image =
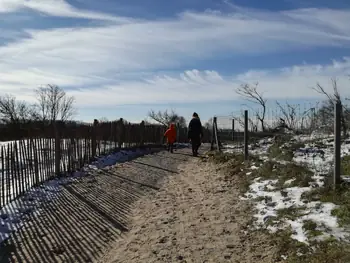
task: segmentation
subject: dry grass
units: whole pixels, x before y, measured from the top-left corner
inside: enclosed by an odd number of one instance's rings
[[[274,144],[268,149],[269,158],[274,159],[284,160],[287,161],[292,161],[293,157],[294,157],[294,151],[303,147],[305,147],[305,145],[306,144],[297,142],[290,144],[286,144],[287,140],[278,140],[274,142]]]
[[[321,241],[317,241],[317,237],[321,235],[322,231],[312,220],[305,220],[303,228],[310,240],[310,245],[307,245],[291,238],[292,233],[292,229],[281,230],[273,234],[269,234],[270,239],[267,242],[276,249],[276,253],[274,257],[275,262],[281,261],[291,263],[328,263],[332,262],[345,263],[350,262],[350,244],[339,241],[333,238],[329,238]],[[236,182],[239,186],[241,193],[248,191],[251,181],[255,178],[260,177],[263,179],[278,179],[276,186],[281,192],[282,196],[285,188],[284,181],[294,178],[295,179],[288,187],[298,186],[299,187],[307,187],[312,181],[312,172],[307,167],[290,162],[283,164],[273,161],[265,162],[258,170],[254,170],[251,174],[246,175],[246,169],[248,165],[240,164],[241,156],[233,155],[221,154],[217,155],[213,155],[211,159],[218,163],[225,163],[228,170],[227,172],[230,176],[240,170],[239,182]],[[350,227],[350,189],[348,185],[343,185],[336,191],[329,187],[315,188],[315,190],[305,193],[303,197],[306,203],[311,201],[332,202],[338,205],[338,208],[334,209],[332,213],[338,217],[340,226],[346,227]],[[305,146],[301,144],[293,144],[284,149],[280,147],[283,143],[281,141],[274,144],[269,151],[269,157],[282,160],[292,160],[291,153],[296,149]],[[292,207],[279,210],[277,216],[269,219],[266,224],[274,224],[275,219],[282,218],[294,220],[303,214],[305,210],[299,207]],[[342,169],[344,174],[350,175],[350,157],[346,157],[342,159]],[[266,197],[261,197],[260,201],[264,199],[267,204],[272,202]],[[266,230],[254,230],[264,232],[266,235]]]
[[[294,181],[289,184],[288,187],[308,187],[312,179],[312,172],[305,166],[294,163],[290,163],[282,164],[277,162],[271,161],[267,161],[257,170],[253,171],[253,177],[260,177],[263,179],[274,179],[278,180],[277,184],[275,185],[277,189],[282,189],[286,186],[284,184],[286,180],[294,179]]]

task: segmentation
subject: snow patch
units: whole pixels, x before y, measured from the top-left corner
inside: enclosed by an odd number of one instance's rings
[[[305,143],[305,147],[295,150],[292,162],[307,166],[314,174],[312,177],[313,182],[307,187],[290,187],[296,178],[290,178],[284,182],[284,189],[277,191],[275,186],[278,180],[261,180],[261,178],[257,178],[252,181],[248,192],[240,199],[245,200],[253,200],[255,203],[256,212],[254,216],[256,219],[256,227],[260,228],[265,228],[273,233],[281,229],[291,228],[293,233],[290,237],[306,244],[309,244],[308,232],[303,227],[306,220],[312,220],[316,225],[321,234],[314,239],[321,240],[331,236],[343,241],[348,238],[349,234],[346,229],[339,227],[336,217],[332,215],[332,211],[337,207],[334,203],[310,202],[302,198],[303,194],[312,190],[316,187],[320,187],[324,185],[324,177],[328,175],[332,168],[333,164],[334,148],[333,135],[329,135],[314,133],[311,135],[304,136],[302,135],[294,136],[292,141]],[[271,160],[267,155],[268,148],[272,145],[271,140],[261,140],[258,145],[254,145],[254,151],[250,149],[250,154],[255,154],[265,162]],[[280,209],[295,209],[296,213],[294,220],[283,218],[283,214],[278,214]],[[345,141],[341,146],[341,157],[350,155],[350,141]],[[274,159],[274,161],[284,165],[291,162]],[[227,152],[235,150],[243,151],[240,149],[226,147]],[[260,168],[254,165],[249,169],[253,171]],[[350,176],[348,175],[342,178],[350,182]],[[246,175],[253,173],[250,170]]]

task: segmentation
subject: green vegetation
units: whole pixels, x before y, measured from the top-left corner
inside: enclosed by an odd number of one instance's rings
[[[278,248],[278,252],[276,254],[276,260],[282,260],[282,255],[288,258],[282,262],[293,263],[332,263],[330,262],[346,263],[350,262],[350,245],[336,240],[333,238],[329,238],[322,241],[311,241],[309,245],[300,242],[291,238],[292,233],[291,229],[279,231],[271,236],[271,244]],[[310,221],[305,221],[303,227],[304,229],[308,231],[309,235],[316,237],[320,235],[320,233],[317,229],[314,222]]]
[[[293,181],[287,187],[292,187],[296,186],[301,187],[308,187],[310,182],[313,182],[312,177],[313,173],[306,167],[298,164],[293,163],[289,163],[283,164],[273,161],[267,161],[262,165],[260,169],[254,171],[254,177],[260,177],[265,180],[269,179],[273,179],[278,180],[275,186],[278,189],[282,189],[286,187],[285,185],[285,181],[293,179]]]
[[[290,144],[289,143],[291,139],[291,136],[282,136],[284,137],[276,138],[276,139],[273,145],[269,148],[268,153],[269,158],[274,159],[289,161],[292,161],[294,154],[295,150],[305,147],[305,144],[300,142],[294,142]]]

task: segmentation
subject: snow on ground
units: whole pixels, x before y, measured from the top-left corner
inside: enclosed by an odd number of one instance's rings
[[[63,190],[62,185],[72,182],[78,179],[79,177],[84,176],[91,170],[97,170],[133,159],[137,157],[151,153],[150,149],[138,149],[134,150],[124,150],[107,155],[99,157],[92,163],[84,167],[79,171],[75,172],[70,176],[62,178],[51,180],[38,187],[31,189],[23,196],[15,200],[4,207],[0,211],[0,243],[7,239],[11,234],[12,232],[17,230],[22,226],[23,226],[26,215],[33,213],[40,213],[40,204],[44,202],[50,202],[59,196],[57,195]],[[186,145],[178,144],[177,148],[186,147]]]
[[[319,201],[313,201],[303,200],[303,194],[312,190],[316,187],[320,187],[324,184],[323,180],[332,168],[334,151],[333,136],[318,134],[304,136],[294,136],[292,142],[305,143],[305,147],[297,149],[294,153],[293,162],[300,165],[306,165],[308,169],[314,173],[312,177],[313,182],[307,187],[291,187],[296,178],[291,178],[285,181],[283,188],[276,189],[276,185],[279,180],[267,180],[263,178],[256,178],[252,181],[248,191],[242,198],[242,200],[253,200],[255,204],[256,212],[254,216],[256,218],[255,227],[267,229],[273,233],[280,229],[292,228],[292,238],[308,245],[310,240],[307,230],[303,228],[305,222],[311,221],[317,224],[316,230],[320,232],[315,239],[320,240],[332,236],[339,240],[343,240],[349,237],[349,233],[343,228],[339,227],[336,217],[332,215],[332,210],[338,206],[332,203],[323,203]],[[261,161],[260,166],[266,161],[271,160],[268,156],[268,149],[273,143],[272,139],[265,139],[250,147],[250,154],[258,156]],[[341,155],[344,156],[350,155],[350,140],[343,142],[341,149]],[[283,216],[281,211],[289,209],[295,216],[294,220]],[[231,146],[226,148],[225,152],[242,152],[242,148],[236,148]],[[247,176],[257,169],[257,164],[253,164],[247,172]],[[282,164],[288,163],[285,161],[277,161]]]
[[[37,148],[28,140],[22,140],[21,142],[23,147],[20,147],[20,141],[14,141],[0,142],[0,147],[3,147],[5,156],[7,154],[7,150],[10,144],[16,143],[18,148],[18,159],[13,164],[11,160],[8,160],[10,167],[7,167],[6,156],[3,164],[0,160],[0,189],[4,189],[4,195],[7,200],[12,200],[16,198],[18,194],[15,190],[16,184],[22,184],[24,179],[26,184],[25,189],[30,189],[37,179],[33,168],[34,164],[34,152],[37,152],[40,157],[38,161],[38,166],[40,167],[38,177],[39,182],[45,182],[52,174],[54,163],[54,139],[42,139],[42,148]],[[66,146],[70,145],[70,140],[63,138],[62,143],[67,145],[62,148],[61,169],[63,172],[68,164],[68,150]],[[116,161],[116,159],[125,159],[125,151],[121,151],[116,155],[109,155],[100,159],[101,163],[99,166],[112,163]],[[109,151],[115,148],[115,142],[109,141],[100,141],[99,146],[104,150]],[[84,150],[78,151],[74,151],[73,162],[84,158]],[[26,178],[19,177],[13,174],[13,167],[25,172]],[[90,142],[81,139],[78,144],[81,149],[84,149],[85,144]],[[178,143],[174,145],[178,148],[187,147],[190,144]],[[32,151],[22,152],[23,149],[27,149],[29,147]],[[125,143],[122,147],[126,147]],[[3,174],[5,178],[1,178]],[[5,184],[2,188],[1,184]]]
[[[334,144],[333,139],[323,139],[316,141],[318,142],[305,143],[305,147],[299,149],[295,152],[294,156],[293,161],[297,163],[305,164],[311,169],[317,173],[328,173],[330,168],[332,168],[334,159]],[[350,141],[349,139],[342,143],[341,148],[341,155],[342,157],[350,155]]]
[[[260,140],[256,143],[248,145],[248,147],[250,154],[255,155],[266,154],[268,149],[273,143],[273,139],[271,138],[265,138]],[[242,153],[243,151],[243,144],[238,144],[236,145],[225,145],[223,151],[225,153]]]
[[[338,227],[337,221],[336,217],[332,216],[331,211],[337,206],[332,203],[322,203],[318,201],[305,203],[302,199],[302,194],[312,190],[312,187],[288,187],[283,189],[283,196],[281,191],[273,191],[277,180],[266,180],[260,181],[259,177],[250,185],[250,189],[243,199],[255,200],[255,207],[257,211],[254,216],[256,219],[256,226],[267,229],[273,233],[280,229],[285,229],[290,226],[294,232],[291,237],[292,238],[304,243],[308,244],[308,239],[307,234],[303,227],[305,221],[311,220],[317,224],[319,230],[324,233],[317,238],[320,239],[333,236],[339,239],[343,239],[347,238],[348,234],[345,229]],[[300,216],[293,220],[282,218],[278,215],[278,211],[284,209],[300,209]],[[263,198],[264,199],[258,202],[259,198]],[[265,225],[269,222],[267,226]]]
[[[321,132],[315,131],[310,134],[304,135],[296,135],[292,138],[295,140],[301,142],[306,142],[315,140],[332,139],[334,138],[334,135],[332,134],[326,134]]]

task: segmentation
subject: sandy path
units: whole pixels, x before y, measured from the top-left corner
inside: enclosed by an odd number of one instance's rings
[[[129,217],[135,202],[157,191],[164,179],[177,173],[177,166],[187,160],[189,156],[181,154],[171,155],[167,152],[157,152],[153,154],[144,156],[123,164],[117,165],[105,173],[101,172],[87,176],[61,188],[55,200],[38,204],[37,210],[40,214],[28,216],[25,221],[25,226],[11,236],[7,241],[0,245],[0,262],[29,263],[79,263],[96,262],[109,250],[116,240],[126,235],[129,228]]]
[[[172,176],[158,192],[138,201],[133,210],[132,230],[122,240],[115,243],[114,248],[99,262],[148,262],[255,262],[272,262],[273,251],[266,242],[266,237],[245,231],[251,217],[248,207],[239,200],[239,192],[233,179],[229,182],[224,180],[224,175],[216,170],[213,164],[202,162],[198,159],[191,159],[187,162],[182,164],[178,168],[179,174]]]

